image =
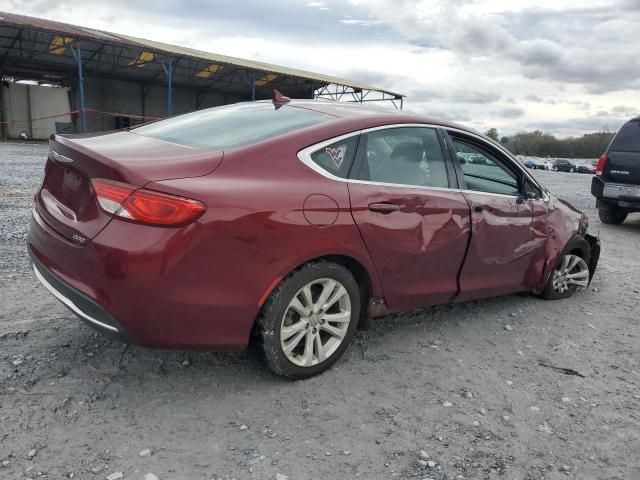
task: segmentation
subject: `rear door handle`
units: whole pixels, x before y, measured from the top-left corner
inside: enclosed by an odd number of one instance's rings
[[[484,211],[488,211],[486,212],[492,213],[494,212],[494,208],[490,206],[484,205],[475,205],[473,208],[474,212],[478,213],[482,213]]]
[[[379,203],[372,203],[368,205],[369,210],[375,212],[386,214],[391,213],[400,209],[399,205],[392,203],[384,202]]]

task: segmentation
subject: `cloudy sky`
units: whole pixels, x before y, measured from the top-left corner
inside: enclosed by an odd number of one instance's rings
[[[562,137],[600,130],[616,130],[623,121],[640,113],[640,0],[390,0],[273,0],[269,1],[247,0],[136,0],[0,0],[0,10],[35,16],[237,56],[354,79],[406,94],[406,109],[467,124],[481,130],[496,126],[503,136],[523,130],[540,129]]]

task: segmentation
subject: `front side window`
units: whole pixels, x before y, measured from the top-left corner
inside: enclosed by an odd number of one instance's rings
[[[533,182],[529,179],[525,179],[524,184],[524,192],[527,197],[531,199],[539,199],[543,197],[543,195],[539,188],[533,184]]]
[[[132,133],[180,144],[222,149],[245,146],[329,120],[333,117],[324,113],[286,105],[276,110],[271,103],[254,102],[256,103],[242,103],[203,110],[177,116],[132,129]]]
[[[365,145],[359,151],[363,152],[359,170],[354,177],[360,180],[411,186],[442,187],[449,187],[445,159],[435,129],[423,127],[400,127],[373,131],[364,135],[361,144]]]
[[[516,196],[520,194],[518,179],[517,175],[506,167],[498,158],[491,153],[472,144],[459,139],[454,138],[452,140],[456,155],[461,165],[467,189],[476,191]]]
[[[349,173],[358,143],[358,136],[356,135],[351,137],[341,140],[322,148],[311,154],[312,161],[330,173],[341,178],[347,178]]]

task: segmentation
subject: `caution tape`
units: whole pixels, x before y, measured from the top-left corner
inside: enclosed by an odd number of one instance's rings
[[[7,121],[1,122],[0,123],[4,124],[15,123],[26,123],[53,118],[75,114],[80,112],[82,110],[74,110],[69,112],[52,115],[47,116],[43,117],[35,118],[27,120],[12,120],[11,122]]]
[[[93,109],[85,108],[84,111],[105,115],[112,116],[117,116],[129,118],[143,119],[154,120],[159,120],[165,118],[165,117],[148,116],[129,114],[122,113],[110,112],[101,111]]]
[[[164,117],[138,115],[115,112],[109,112],[88,108],[83,109],[78,109],[63,113],[34,118],[27,120],[13,120],[0,122],[0,124],[21,123],[31,123],[37,121],[78,114],[84,112],[88,112],[94,114],[104,115],[108,116],[147,120],[162,120]]]

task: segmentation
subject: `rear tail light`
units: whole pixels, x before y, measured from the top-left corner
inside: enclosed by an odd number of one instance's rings
[[[599,157],[595,173],[597,175],[602,175],[608,158],[606,152]]]
[[[206,209],[205,205],[198,201],[148,190],[124,183],[101,179],[92,179],[92,184],[96,194],[99,205],[105,212],[113,216],[130,221],[151,225],[176,227],[186,225],[194,221],[202,215]]]

